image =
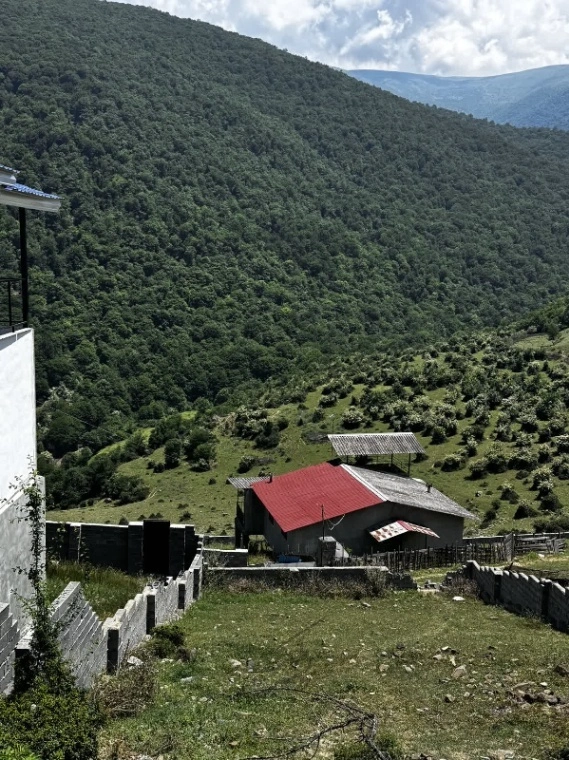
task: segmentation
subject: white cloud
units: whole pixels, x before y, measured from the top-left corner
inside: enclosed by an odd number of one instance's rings
[[[569,38],[569,0],[120,0],[155,7],[175,15],[203,20],[252,36],[260,37],[292,52],[344,68],[380,68],[429,73],[464,75],[489,75],[559,63],[568,63],[567,42]]]
[[[564,0],[471,0],[447,0],[435,4],[438,14],[408,39],[400,51],[402,62],[413,61],[415,70],[429,73],[454,74],[490,74],[567,62],[566,43],[569,33],[569,4]]]

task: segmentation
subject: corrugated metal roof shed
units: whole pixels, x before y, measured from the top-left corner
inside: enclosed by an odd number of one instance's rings
[[[249,488],[255,483],[269,480],[271,476],[262,476],[260,477],[229,477],[226,482],[231,485],[235,488],[239,490],[244,490]]]
[[[395,504],[400,504],[426,510],[443,513],[465,518],[478,519],[471,513],[433,487],[427,486],[424,482],[413,479],[344,464],[340,466],[361,483],[371,490],[377,495],[381,502],[388,501]]]
[[[397,454],[409,454],[424,453],[424,450],[413,433],[409,432],[401,433],[341,434],[329,435],[328,438],[338,456],[342,457],[349,456],[375,456]]]
[[[253,484],[252,489],[282,530],[286,532],[322,522],[322,508],[324,505],[324,519],[333,519],[349,513],[375,505],[383,500],[342,467],[335,467],[328,463],[324,463],[286,474],[274,477],[272,482],[258,482]]]

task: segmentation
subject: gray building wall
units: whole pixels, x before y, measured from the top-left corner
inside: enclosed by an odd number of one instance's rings
[[[349,513],[338,523],[339,517],[325,523],[325,536],[332,536],[341,544],[356,554],[360,554],[372,551],[386,551],[398,548],[390,541],[378,543],[372,539],[368,532],[370,528],[399,519],[431,528],[441,538],[436,538],[418,533],[406,533],[401,538],[401,547],[409,549],[433,548],[462,543],[464,519],[456,516],[387,502],[375,506]],[[278,525],[265,509],[264,526],[264,535],[274,551],[311,556],[316,556],[318,552],[318,541],[322,536],[323,528],[321,523],[316,524],[290,532],[285,536]]]

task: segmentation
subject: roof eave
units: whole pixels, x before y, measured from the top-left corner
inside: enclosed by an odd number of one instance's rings
[[[23,194],[19,192],[7,191],[0,187],[0,205],[57,213],[60,209],[62,201],[58,198],[45,198],[28,195]]]

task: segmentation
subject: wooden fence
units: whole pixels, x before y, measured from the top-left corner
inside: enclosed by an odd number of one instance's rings
[[[514,544],[514,555],[520,555],[535,552],[543,553],[547,554],[552,553],[557,553],[561,551],[565,548],[566,542],[565,538],[541,537],[539,535],[531,536],[520,535],[515,537]]]
[[[520,535],[509,533],[499,542],[494,539],[486,544],[480,542],[417,550],[401,550],[390,552],[379,552],[356,557],[350,557],[336,561],[337,565],[383,565],[393,572],[412,571],[463,564],[470,560],[475,560],[481,565],[495,566],[513,561],[514,557],[532,552],[554,553],[564,550],[567,540],[559,537],[524,534]]]
[[[393,572],[413,571],[438,567],[448,567],[465,563],[470,560],[475,560],[482,565],[491,565],[502,564],[512,560],[509,547],[504,543],[500,544],[447,546],[439,548],[430,548],[419,550],[402,550],[390,552],[376,553],[339,560],[337,564],[351,565],[384,566]]]

